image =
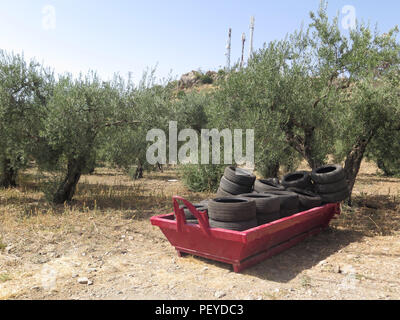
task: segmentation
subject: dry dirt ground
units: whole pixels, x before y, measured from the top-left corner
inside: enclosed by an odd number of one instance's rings
[[[178,258],[175,251],[157,227],[152,227],[149,221],[151,216],[172,211],[171,195],[178,194],[195,201],[207,198],[212,195],[189,192],[180,182],[167,182],[179,178],[177,171],[169,170],[164,173],[150,173],[145,180],[134,182],[121,173],[106,169],[99,169],[94,176],[85,176],[80,183],[75,202],[70,206],[50,206],[37,186],[42,182],[33,170],[23,175],[20,189],[0,191],[0,299],[227,299],[400,299],[400,179],[381,177],[373,165],[364,163],[356,185],[354,207],[343,206],[343,214],[328,230],[303,242],[296,246],[239,274],[234,273],[229,265],[194,257]],[[85,276],[90,283],[80,285],[77,280]]]

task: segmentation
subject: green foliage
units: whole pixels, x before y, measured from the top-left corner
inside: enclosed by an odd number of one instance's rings
[[[54,78],[52,73],[42,68],[39,64],[34,61],[26,62],[22,55],[8,54],[4,51],[0,51],[0,143],[1,147],[0,152],[0,185],[7,187],[14,185],[18,170],[25,168],[32,153],[35,149],[35,145],[39,142],[39,134],[41,127],[41,121],[44,116],[44,106],[48,98],[51,94],[54,81]]]
[[[190,164],[188,165],[183,165],[181,168],[181,175],[184,183],[191,191],[198,192],[210,191],[211,192],[216,192],[219,186],[221,177],[223,176],[226,165],[204,165]]]
[[[213,78],[208,74],[203,74],[202,76],[201,74],[200,80],[202,84],[212,84],[213,82]]]

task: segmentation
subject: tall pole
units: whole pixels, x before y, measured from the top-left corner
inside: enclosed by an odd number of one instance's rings
[[[232,33],[232,29],[230,28],[229,27],[228,40],[226,48],[227,50],[226,55],[227,59],[226,66],[227,71],[231,70],[230,69],[231,59],[231,45]]]
[[[243,68],[244,62],[244,52],[245,46],[246,36],[244,32],[242,35],[242,53],[241,57],[240,68]]]
[[[251,17],[250,26],[250,45],[249,54],[249,58],[251,58],[253,51],[253,46],[254,34],[255,24],[255,20],[254,16]]]

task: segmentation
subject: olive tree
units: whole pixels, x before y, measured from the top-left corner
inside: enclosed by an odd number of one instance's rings
[[[215,95],[213,117],[232,127],[245,126],[256,129],[256,159],[267,168],[277,168],[284,162],[296,161],[299,157],[306,160],[312,169],[325,163],[331,154],[336,154],[338,161],[344,161],[347,179],[352,189],[367,146],[384,123],[396,123],[395,117],[398,108],[395,76],[399,65],[399,45],[396,40],[397,27],[384,34],[371,31],[368,26],[361,24],[347,34],[340,31],[337,17],[331,21],[326,14],[326,4],[322,3],[318,12],[309,14],[312,21],[307,28],[287,36],[284,40],[271,42],[253,55],[246,68],[230,74]]]
[[[72,200],[78,182],[82,174],[91,169],[96,158],[96,152],[108,141],[112,140],[115,132],[129,125],[136,125],[136,121],[127,106],[123,94],[124,87],[118,78],[110,82],[103,82],[93,72],[84,77],[80,76],[77,80],[68,75],[61,76],[47,105],[47,115],[45,119],[41,137],[48,143],[49,149],[53,150],[52,156],[39,162],[44,165],[52,164],[54,169],[61,171],[64,175],[54,192],[53,201],[59,204]],[[57,162],[53,160],[57,154]]]
[[[32,159],[32,154],[38,151],[37,148],[39,141],[39,133],[41,129],[41,122],[46,111],[46,102],[51,95],[54,82],[54,78],[52,72],[44,69],[41,65],[33,61],[26,62],[23,55],[9,54],[4,51],[0,51],[0,187],[15,187],[17,182],[16,179],[19,170],[25,168],[28,160]]]

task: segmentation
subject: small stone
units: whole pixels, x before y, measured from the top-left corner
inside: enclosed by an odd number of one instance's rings
[[[327,261],[325,260],[323,260],[319,262],[318,265],[319,266],[323,266],[327,264]]]
[[[12,249],[14,248],[12,247],[14,246],[10,245],[5,248],[5,252],[8,254],[10,254]]]
[[[226,293],[222,291],[216,291],[214,296],[218,299],[222,298],[226,296]]]
[[[342,272],[340,267],[341,266],[337,265],[334,267],[334,272],[337,273],[341,273]]]
[[[89,280],[87,284],[88,285],[90,286],[93,285],[93,281]]]
[[[346,274],[355,274],[355,270],[353,266],[351,265],[346,265],[341,268],[341,273]]]
[[[42,288],[39,286],[34,286],[30,288],[32,289],[30,290],[38,291]]]
[[[87,284],[89,283],[89,279],[85,277],[82,277],[77,280],[79,284]]]
[[[130,241],[134,240],[134,237],[130,236],[128,238]]]
[[[73,275],[72,273],[72,278],[75,278],[79,277],[79,274],[75,273]]]
[[[97,272],[97,269],[95,268],[90,268],[86,271],[88,271],[88,273],[92,273]]]

